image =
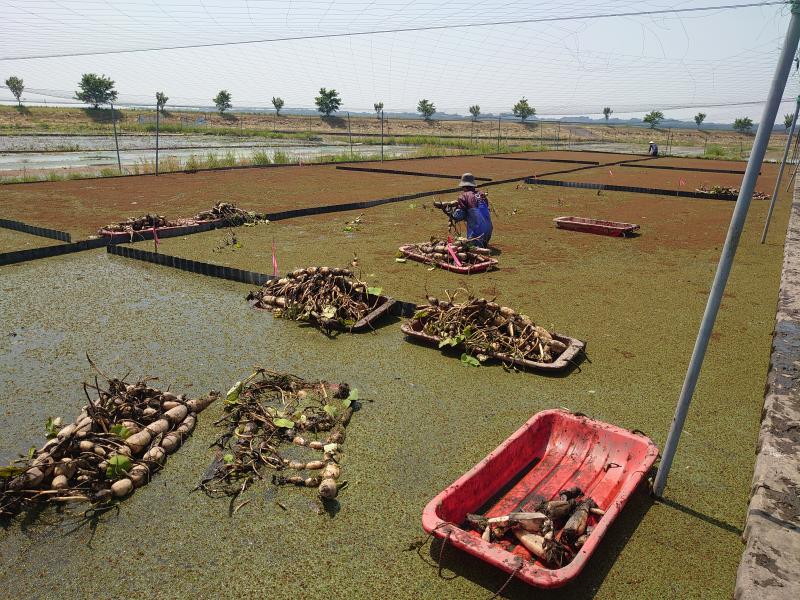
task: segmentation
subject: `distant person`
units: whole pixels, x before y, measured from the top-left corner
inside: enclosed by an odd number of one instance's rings
[[[435,202],[435,206],[443,210],[455,221],[465,221],[467,226],[467,237],[469,241],[480,247],[487,247],[493,231],[493,227],[489,207],[488,197],[485,193],[477,189],[474,176],[470,173],[464,173],[459,185],[463,190],[456,201],[447,203]]]
[[[657,145],[652,139],[649,143],[648,155],[653,156],[658,156],[659,151]]]

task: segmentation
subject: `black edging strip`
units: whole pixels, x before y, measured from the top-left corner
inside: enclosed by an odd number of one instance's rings
[[[484,156],[485,159],[504,160],[523,161],[540,162],[565,163],[582,164],[599,166],[601,163],[598,161],[588,161],[576,160],[558,159],[536,158],[513,157],[497,156]]]
[[[99,239],[83,240],[78,242],[9,252],[4,253],[0,253],[0,265],[6,265],[78,252],[99,248],[109,244],[108,238],[97,238]]]
[[[151,252],[128,246],[116,245],[107,245],[107,252],[115,255],[177,269],[197,274],[239,282],[247,284],[260,286],[276,277],[271,275],[181,258],[174,256]],[[414,314],[417,304],[397,300],[390,313],[395,316],[409,317]]]
[[[694,172],[703,172],[729,174],[745,174],[746,171],[721,169],[691,167],[683,167],[660,165],[644,165],[626,164],[621,166],[633,168],[668,170],[672,170]],[[759,175],[761,175],[761,171],[759,171]]]
[[[66,242],[72,242],[71,237],[69,233],[61,231],[35,226],[19,221],[4,219],[0,218],[0,227],[18,231],[38,236]]]
[[[441,178],[448,179],[459,179],[461,175],[450,175],[430,173],[416,172],[391,169],[361,167],[345,166],[337,166],[336,169],[339,170],[365,172],[391,174],[405,175],[421,177]],[[491,178],[475,177],[476,181],[482,181],[487,182],[492,180]]]
[[[524,183],[528,184],[556,186],[572,188],[600,190],[628,192],[679,197],[690,198],[722,200],[736,200],[737,196],[728,194],[715,194],[685,191],[679,190],[670,190],[654,188],[647,188],[631,186],[625,186],[584,182],[577,182],[554,180],[544,180],[536,178],[527,178]]]

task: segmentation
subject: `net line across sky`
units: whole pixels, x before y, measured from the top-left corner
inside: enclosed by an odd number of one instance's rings
[[[269,108],[272,96],[280,96],[290,108],[311,108],[320,86],[339,90],[345,111],[367,111],[380,100],[388,111],[413,112],[419,99],[429,98],[441,112],[466,114],[468,105],[479,104],[483,113],[507,112],[524,95],[541,115],[597,115],[604,106],[611,106],[620,118],[658,109],[676,118],[690,118],[700,108],[713,120],[724,122],[740,115],[758,118],[788,20],[788,9],[783,3],[693,12],[699,8],[731,4],[696,0],[669,3],[662,0],[640,2],[600,0],[579,5],[562,3],[388,0],[186,1],[40,0],[0,1],[0,81],[13,74],[23,78],[28,90],[24,97],[31,102],[71,98],[83,72],[103,73],[115,80],[121,106],[151,103],[156,90],[165,90],[173,106],[209,107],[218,89],[230,89],[235,107]],[[797,75],[793,72],[785,96],[797,94]],[[182,49],[139,51],[143,49],[194,45]],[[9,90],[0,89],[0,100],[12,101]],[[22,57],[93,53],[97,54],[43,58]],[[258,44],[241,41],[292,38]],[[635,12],[648,15],[604,17]]]

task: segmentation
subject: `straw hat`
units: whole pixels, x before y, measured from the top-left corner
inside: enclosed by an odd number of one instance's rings
[[[464,173],[461,178],[459,185],[459,187],[476,187],[475,178],[471,173]]]
[[[656,143],[652,140],[651,139],[649,143],[651,144],[653,144]]]

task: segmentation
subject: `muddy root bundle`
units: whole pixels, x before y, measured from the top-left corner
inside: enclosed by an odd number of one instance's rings
[[[178,225],[178,223],[167,219],[163,215],[151,214],[135,217],[130,217],[124,221],[110,224],[100,228],[99,233],[104,231],[117,232],[131,232],[140,231],[154,228],[173,227]]]
[[[721,194],[738,197],[739,192],[739,188],[719,185],[715,185],[709,188],[701,186],[694,191],[699,193],[712,195]],[[757,191],[753,191],[752,198],[755,200],[761,200],[770,199],[770,196],[764,193]]]
[[[169,220],[162,215],[151,214],[135,217],[131,217],[124,221],[106,225],[98,230],[99,235],[105,232],[126,233],[132,233],[153,228],[176,227],[190,226],[205,222],[222,220],[232,225],[266,222],[266,215],[243,210],[228,202],[218,202],[209,210],[203,211],[192,217],[183,217],[173,220]]]
[[[538,560],[550,568],[560,568],[569,563],[585,543],[599,519],[605,514],[591,498],[584,496],[581,489],[575,487],[562,490],[557,499],[546,501],[542,500],[533,512],[513,512],[506,515],[491,517],[473,514],[467,515],[467,528],[481,533],[482,539],[487,542],[499,544],[509,549],[518,544],[524,547],[531,555],[532,560]]]
[[[357,393],[346,384],[330,384],[322,381],[310,382],[289,374],[259,369],[248,378],[235,384],[228,393],[225,403],[225,415],[216,424],[226,429],[214,443],[218,455],[199,487],[210,495],[238,495],[256,481],[270,477],[272,484],[316,488],[320,499],[333,499],[338,495],[340,471],[339,461],[346,428],[352,416]]]
[[[84,386],[89,401],[75,421],[55,432],[50,421],[51,437],[39,450],[32,448],[27,458],[14,465],[0,468],[0,516],[10,516],[39,503],[87,502],[101,504],[127,496],[150,481],[151,476],[162,467],[168,455],[176,451],[193,430],[199,413],[219,396],[214,392],[203,398],[191,399],[151,387],[144,381],[131,384],[119,379],[109,379],[105,389],[97,384]]]
[[[351,330],[355,324],[374,310],[381,301],[378,296],[380,290],[368,287],[353,277],[353,272],[347,269],[324,267],[311,267],[293,271],[286,277],[269,281],[258,291],[250,293],[247,298],[257,307],[271,310],[276,316],[293,320],[309,322],[325,331],[340,330]]]
[[[423,257],[431,264],[442,263],[453,265],[457,264],[449,250],[447,241],[433,238],[429,242],[414,244],[404,247],[408,251]],[[449,243],[450,248],[463,266],[481,263],[486,261],[490,253],[489,249],[477,247],[462,238]]]
[[[219,201],[209,210],[203,211],[194,216],[193,220],[197,222],[220,220],[224,220],[234,224],[260,222],[266,220],[266,216],[261,214],[244,210],[229,202]]]
[[[507,359],[516,359],[547,363],[552,362],[567,349],[567,345],[556,339],[545,328],[538,326],[527,316],[483,298],[469,298],[466,302],[456,303],[453,296],[446,300],[428,297],[428,305],[420,306],[413,318],[422,321],[424,334],[440,338],[439,347],[464,345],[468,353],[482,361],[491,356]]]

